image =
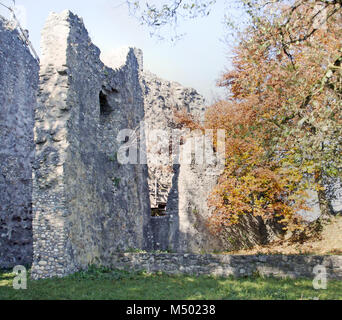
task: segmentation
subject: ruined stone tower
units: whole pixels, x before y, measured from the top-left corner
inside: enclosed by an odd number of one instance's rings
[[[117,160],[117,153],[121,142],[117,138],[119,131],[126,128],[136,129],[144,116],[144,106],[139,77],[139,66],[135,50],[131,49],[126,52],[124,64],[118,69],[114,70],[107,67],[101,62],[99,49],[92,44],[81,20],[69,11],[58,14],[50,14],[42,35],[42,54],[40,74],[40,87],[35,129],[36,152],[33,191],[33,200],[34,214],[33,223],[34,241],[33,276],[55,275],[60,276],[93,263],[104,263],[110,256],[111,252],[128,250],[132,248],[147,249],[152,241],[150,237],[150,209],[146,165],[121,165]]]

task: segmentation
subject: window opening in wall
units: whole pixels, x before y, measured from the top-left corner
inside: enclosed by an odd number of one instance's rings
[[[105,122],[107,120],[114,109],[115,103],[116,105],[116,99],[115,101],[116,96],[119,92],[115,89],[112,89],[110,92],[105,89],[101,90],[99,94],[100,112],[100,117],[101,123]]]
[[[100,107],[100,115],[101,117],[105,117],[109,115],[111,112],[111,108],[108,102],[107,94],[106,96],[103,92],[102,90],[99,95]]]
[[[159,191],[161,191],[163,186],[158,183],[157,179],[155,179],[154,186],[154,200],[151,207],[151,216],[165,216],[166,214],[166,209],[167,203],[164,202]]]
[[[157,207],[155,208],[151,208],[151,215],[154,216],[166,216],[166,205],[168,204],[164,203],[159,203]]]

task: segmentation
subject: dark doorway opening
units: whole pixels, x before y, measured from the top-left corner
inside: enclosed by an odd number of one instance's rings
[[[165,216],[166,214],[166,203],[159,203],[157,207],[158,208],[151,208],[151,215],[154,216]]]

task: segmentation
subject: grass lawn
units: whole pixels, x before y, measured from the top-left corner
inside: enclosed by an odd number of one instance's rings
[[[14,275],[8,272],[0,271],[0,300],[29,299],[39,300],[60,299],[79,299],[144,300],[202,300],[209,299],[213,300],[224,299],[232,300],[237,299],[321,299],[337,299],[342,300],[342,281],[328,281],[327,290],[314,290],[311,279],[302,279],[298,280],[252,277],[240,279],[205,276],[169,275],[163,274],[131,273],[123,271],[91,268],[86,272],[80,272],[62,279],[51,279],[34,281],[28,279],[27,290],[13,290],[12,285]]]

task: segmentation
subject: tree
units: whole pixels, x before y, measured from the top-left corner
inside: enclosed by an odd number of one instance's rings
[[[259,215],[265,218],[278,217],[291,229],[301,228],[300,218],[297,213],[302,209],[306,209],[305,202],[306,191],[311,188],[317,190],[322,214],[321,220],[329,217],[331,213],[327,199],[326,180],[341,176],[342,166],[341,134],[342,130],[342,41],[342,1],[312,1],[304,0],[289,2],[279,0],[262,4],[258,1],[243,1],[251,18],[249,27],[241,34],[239,43],[235,50],[233,69],[225,73],[220,84],[228,89],[231,95],[228,100],[219,102],[207,110],[205,127],[214,128],[225,128],[227,133],[227,161],[226,168],[210,198],[210,204],[216,208],[209,222],[214,232],[219,232],[220,228],[237,222],[240,215],[248,214]]]
[[[250,23],[258,22],[260,18],[266,16],[271,19],[277,17],[285,3],[288,6],[287,19],[284,25],[289,27],[289,29],[298,30],[302,33],[299,40],[306,40],[322,26],[333,16],[340,11],[342,0],[241,0],[221,0],[229,5],[228,8],[235,8],[245,12],[249,18],[246,20]],[[209,15],[218,1],[216,0],[173,0],[157,1],[157,5],[154,0],[126,0],[126,3],[131,13],[139,19],[141,23],[151,28],[154,34],[166,26],[177,26],[180,20],[194,19]],[[236,19],[232,17],[231,12],[227,12],[225,21],[227,25],[237,30],[242,26],[244,29],[244,25],[241,21],[241,15]],[[295,20],[300,17],[300,25]],[[298,40],[293,38],[292,41]]]
[[[239,46],[240,50],[235,59],[236,70],[226,74],[221,84],[230,87],[236,99],[257,103],[256,121],[262,123],[263,133],[273,138],[268,142],[269,157],[281,154],[283,159],[292,158],[292,166],[298,167],[307,178],[314,177],[314,183],[319,194],[321,208],[324,215],[329,216],[329,211],[323,179],[341,174],[341,65],[342,61],[341,26],[342,21],[340,1],[326,1],[325,5],[317,8],[315,1],[297,1],[295,6],[283,6],[280,14],[268,14],[273,8],[264,7],[263,16],[258,16]],[[324,8],[324,17],[317,21],[317,12],[322,13]],[[252,87],[255,92],[250,92]]]
[[[126,3],[131,13],[139,19],[141,23],[147,26],[152,30],[152,34],[159,34],[159,31],[164,27],[168,26],[174,29],[171,36],[171,40],[174,40],[180,37],[175,30],[178,24],[179,20],[183,19],[184,20],[196,18],[209,15],[212,8],[215,4],[217,0],[185,0],[161,1],[157,1],[157,5],[154,1],[146,1],[126,0]]]

